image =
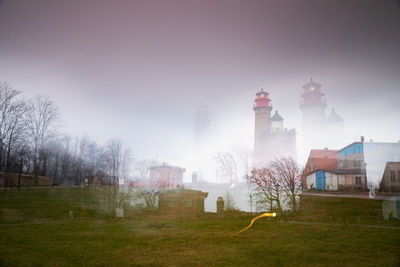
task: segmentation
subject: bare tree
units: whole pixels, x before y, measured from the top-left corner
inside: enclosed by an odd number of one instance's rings
[[[237,171],[238,171],[237,167],[237,163],[233,153],[231,152],[227,152],[223,153],[218,153],[215,159],[219,168],[220,173],[224,176],[229,178],[230,183],[233,183],[237,181]]]
[[[132,156],[129,148],[125,147],[121,140],[117,139],[112,139],[107,142],[106,149],[106,156],[108,160],[108,171],[109,175],[115,179],[124,179],[128,178],[129,173],[130,169],[130,165],[132,160]]]
[[[18,147],[22,147],[22,137],[24,133],[24,128],[23,117],[26,111],[26,107],[25,102],[17,98],[21,93],[6,83],[0,83],[0,169],[3,170],[4,166],[7,173],[10,168],[12,155],[17,153]]]
[[[296,162],[291,158],[282,157],[273,161],[266,167],[258,169],[253,169],[250,176],[246,177],[249,184],[254,186],[259,202],[267,202],[272,209],[275,202],[279,211],[282,212],[282,201],[285,197],[287,199],[292,210],[296,212],[298,197],[301,191],[301,172]]]
[[[256,192],[255,196],[258,198],[258,202],[266,203],[272,211],[275,202],[276,203],[278,211],[282,213],[281,198],[281,191],[282,185],[280,180],[275,170],[271,168],[261,168],[259,169],[253,169],[250,174],[247,178],[248,183],[253,186],[253,187]]]
[[[239,174],[238,176],[242,179],[243,178],[250,174],[252,161],[252,152],[248,147],[242,146],[237,146],[233,148],[233,152],[235,156],[237,163]]]
[[[51,180],[52,185],[61,183],[57,180],[59,180],[60,175],[59,175],[61,163],[61,156],[63,148],[61,144],[62,143],[60,139],[56,139],[51,142],[47,143],[46,147],[49,153],[47,172],[47,175]]]
[[[145,181],[140,183],[137,187],[137,193],[138,199],[142,201],[144,205],[144,208],[150,210],[154,209],[157,205],[157,201],[159,197],[159,195],[169,190],[170,186],[169,186],[168,182],[162,181]]]
[[[150,210],[154,209],[157,206],[157,202],[160,191],[156,189],[150,188],[146,188],[140,187],[142,188],[138,188],[138,197],[144,201],[144,208]]]
[[[129,179],[131,169],[131,165],[133,160],[133,156],[131,152],[130,148],[125,147],[123,152],[121,165],[119,177],[125,181]]]
[[[46,142],[55,136],[56,130],[56,124],[58,121],[59,115],[58,110],[54,103],[47,97],[40,95],[38,95],[31,100],[28,104],[29,108],[29,112],[26,112],[25,119],[27,130],[28,141],[31,148],[32,154],[33,165],[34,183],[36,186],[38,183],[38,179],[40,163],[40,153],[44,147]]]
[[[135,179],[138,180],[144,180],[148,178],[149,170],[149,168],[160,164],[159,162],[153,159],[146,159],[142,160],[139,160],[134,162],[133,165],[133,174]]]
[[[251,163],[251,151],[247,148],[243,146],[238,146],[231,149],[230,151],[222,153],[218,153],[215,158],[217,164],[218,170],[223,176],[228,177],[231,183],[237,183],[240,179],[244,179],[248,175],[249,175]]]
[[[291,207],[294,212],[297,208],[297,201],[298,197],[301,192],[301,171],[296,162],[291,157],[287,158],[283,157],[282,158],[275,160],[270,164],[272,169],[273,169],[275,174],[277,175],[277,179],[281,182],[281,189],[285,194],[289,201]]]
[[[124,179],[129,178],[132,153],[119,139],[112,139],[104,146],[98,146],[87,137],[78,138],[58,135],[57,131],[59,119],[59,114],[56,106],[48,97],[39,95],[28,101],[20,98],[21,93],[6,83],[0,83],[0,172],[8,172],[17,171],[34,175],[34,184],[38,185],[38,175],[47,176],[56,184],[81,184],[87,179],[88,181],[96,176],[101,183],[107,185],[116,184],[118,179]]]
[[[237,210],[236,205],[236,203],[232,195],[229,191],[226,191],[225,196],[224,204],[225,210],[230,211]]]
[[[57,135],[57,131],[59,119],[59,114],[56,106],[48,97],[40,95],[27,101],[20,98],[21,93],[6,83],[0,83],[0,172],[20,171],[34,175],[34,184],[38,185],[38,175],[51,177],[52,183],[63,184],[81,184],[87,179],[92,178],[96,175],[100,179],[102,184],[116,184],[117,179],[126,179],[130,174],[130,166],[132,159],[131,151],[118,139],[112,139],[104,146],[98,146],[86,137],[80,138],[62,137]],[[108,180],[112,177],[112,181]]]

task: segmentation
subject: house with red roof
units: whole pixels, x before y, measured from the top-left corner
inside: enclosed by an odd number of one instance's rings
[[[327,148],[323,149],[312,149],[309,156],[302,175],[303,189],[304,190],[310,189],[312,183],[307,186],[307,177],[312,174],[319,170],[334,170],[338,168],[338,153],[337,155],[338,150],[330,150]],[[314,189],[317,183],[314,183]]]

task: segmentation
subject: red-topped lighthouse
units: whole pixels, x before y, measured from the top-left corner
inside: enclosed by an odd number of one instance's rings
[[[302,98],[300,102],[300,108],[303,114],[303,139],[304,151],[307,151],[312,148],[317,147],[326,146],[325,131],[326,121],[325,114],[325,110],[327,105],[326,100],[324,97],[324,93],[321,89],[321,84],[317,83],[310,79],[310,81],[302,87],[303,89]]]
[[[310,132],[321,131],[324,127],[325,119],[325,115],[326,101],[324,97],[323,98],[324,94],[321,89],[321,84],[317,83],[310,79],[310,81],[302,87],[304,90],[302,97],[303,98],[300,103],[300,107],[303,112],[303,129],[305,133]]]
[[[325,109],[326,105],[326,100],[323,98],[324,94],[320,88],[321,88],[321,84],[314,82],[311,78],[309,83],[305,84],[302,88],[304,89],[303,95],[302,93],[303,100],[300,106],[302,109],[311,106],[319,106]]]
[[[269,93],[264,91],[261,89],[260,91],[256,93],[255,103],[253,107],[253,109],[255,112],[255,151],[258,146],[257,144],[262,132],[266,130],[268,131],[270,128],[270,123],[272,106],[270,103]]]
[[[270,103],[269,93],[262,89],[256,93],[255,103],[253,109],[255,112],[255,122],[254,151],[256,159],[260,153],[261,145],[260,145],[263,132],[268,132],[270,129],[270,125],[272,105]]]
[[[268,98],[269,93],[268,92],[264,92],[262,88],[257,94],[256,92],[256,97],[254,107],[253,109],[256,110],[257,108],[268,107],[270,106],[270,101],[271,101],[269,97]]]
[[[293,129],[285,129],[283,123],[283,117],[276,112],[274,116],[271,119],[271,113],[272,109],[271,100],[269,97],[269,93],[262,89],[256,93],[255,103],[253,107],[255,114],[255,128],[254,151],[253,163],[255,167],[265,167],[270,161],[282,156],[296,158],[296,131]]]

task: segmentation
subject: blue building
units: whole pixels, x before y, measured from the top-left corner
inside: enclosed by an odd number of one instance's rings
[[[329,166],[329,168],[306,168],[303,175],[307,190],[313,189],[322,190],[358,190],[377,189],[383,176],[387,162],[400,162],[400,143],[364,142],[363,136],[360,142],[355,142],[335,152],[337,156],[337,166],[332,166],[332,164],[320,164],[320,166]],[[332,158],[320,158],[318,162],[328,161]],[[317,160],[313,159],[314,163]]]

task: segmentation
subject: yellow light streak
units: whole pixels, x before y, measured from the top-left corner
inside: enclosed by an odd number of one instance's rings
[[[264,213],[258,216],[253,218],[251,221],[251,222],[248,226],[237,232],[232,235],[233,236],[237,235],[244,231],[245,231],[251,227],[254,223],[257,220],[264,217],[275,217],[278,215],[274,212],[272,213]]]

